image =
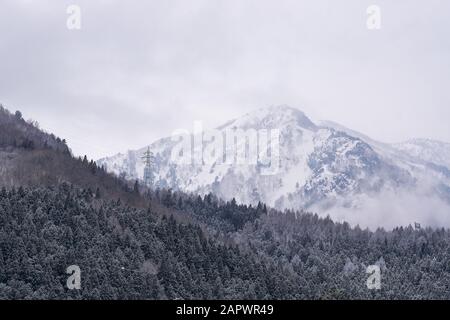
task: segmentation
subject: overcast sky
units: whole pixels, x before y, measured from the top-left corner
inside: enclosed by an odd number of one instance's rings
[[[26,118],[37,120],[43,128],[67,139],[76,155],[86,154],[93,159],[146,145],[160,137],[169,135],[177,128],[192,128],[193,120],[202,120],[205,127],[214,127],[259,107],[286,103],[302,110],[314,120],[332,120],[386,142],[397,142],[413,137],[426,137],[450,142],[450,1],[426,0],[367,1],[361,0],[289,0],[130,0],[126,1],[100,0],[73,1],[35,0],[0,0],[0,103],[13,110],[20,109]],[[67,7],[73,3],[81,7],[81,30],[70,30],[66,27]],[[368,30],[366,9],[373,3],[381,8],[381,30]]]

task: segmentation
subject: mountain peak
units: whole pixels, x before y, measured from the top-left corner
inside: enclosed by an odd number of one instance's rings
[[[284,104],[282,105],[274,105],[261,108],[246,114],[242,117],[229,122],[219,128],[236,127],[246,129],[250,128],[259,129],[281,128],[288,126],[296,126],[313,131],[317,131],[317,126],[299,109]]]

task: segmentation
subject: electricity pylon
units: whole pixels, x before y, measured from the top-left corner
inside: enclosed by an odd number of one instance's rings
[[[151,152],[149,146],[147,150],[143,155],[142,158],[144,161],[145,166],[144,169],[144,178],[143,176],[144,184],[145,186],[150,187],[153,185],[153,179],[152,166],[154,163],[154,157],[152,152]]]

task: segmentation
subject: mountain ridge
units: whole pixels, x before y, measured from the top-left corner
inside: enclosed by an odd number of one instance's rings
[[[379,142],[365,135],[331,122],[322,122],[314,123],[300,110],[284,105],[262,108],[217,127],[221,134],[225,135],[227,131],[266,130],[278,129],[279,133],[279,169],[274,175],[262,176],[260,164],[238,164],[226,165],[217,157],[210,163],[181,165],[172,162],[170,156],[175,144],[170,138],[164,138],[144,148],[108,158],[99,159],[98,164],[106,166],[109,171],[130,179],[142,179],[144,166],[140,159],[148,147],[155,155],[154,171],[155,180],[151,187],[158,188],[167,188],[201,194],[213,193],[225,200],[236,199],[239,203],[254,204],[261,201],[277,209],[312,210],[337,217],[342,210],[357,210],[355,222],[364,224],[363,213],[365,204],[382,194],[401,194],[416,193],[422,197],[436,197],[436,201],[446,207],[450,201],[450,181],[446,174],[448,168],[444,162],[430,163],[416,154],[405,153],[400,146]],[[193,146],[192,153],[201,153],[212,143],[204,140],[201,146]],[[258,153],[270,153],[270,147],[264,146]],[[421,221],[429,220],[426,216],[420,216]],[[401,223],[413,222],[402,218]],[[210,130],[204,130],[203,134],[209,135]],[[250,141],[237,143],[242,146]]]

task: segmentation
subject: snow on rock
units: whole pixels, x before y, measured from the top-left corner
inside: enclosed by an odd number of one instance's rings
[[[450,144],[427,140],[412,140],[404,143],[392,145],[376,141],[364,135],[332,122],[313,123],[302,111],[285,105],[259,109],[240,118],[232,120],[213,130],[206,130],[195,139],[203,137],[203,142],[194,146],[193,153],[204,157],[208,156],[208,161],[179,164],[171,156],[178,142],[171,138],[161,139],[141,149],[98,160],[98,165],[105,165],[109,171],[129,179],[142,179],[144,170],[142,157],[148,146],[155,156],[153,170],[155,174],[154,188],[163,187],[203,194],[211,192],[226,200],[234,198],[240,203],[255,204],[260,201],[279,209],[312,209],[324,214],[338,212],[335,217],[341,217],[344,209],[359,209],[381,194],[403,192],[410,193],[419,188],[421,193],[439,197],[445,203],[450,203]],[[270,166],[277,167],[273,174],[264,174],[267,164],[259,160],[265,154],[272,154],[273,137],[268,137],[269,145],[260,144],[260,134],[263,130],[279,130],[279,161],[271,160]],[[257,161],[242,163],[226,161],[236,146],[245,150],[256,150]],[[249,135],[249,140],[237,139],[236,145],[227,140],[227,133],[239,131],[243,132],[258,131],[256,140]],[[209,138],[218,133],[225,138],[222,152],[210,153],[213,141]],[[251,149],[252,142],[257,144],[257,149]],[[354,221],[365,221],[359,216]]]

